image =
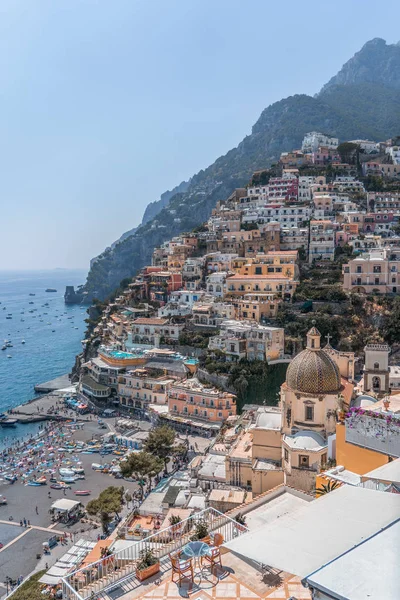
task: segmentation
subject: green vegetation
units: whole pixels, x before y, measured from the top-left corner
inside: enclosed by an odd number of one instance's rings
[[[114,486],[110,486],[102,491],[97,499],[92,500],[86,505],[86,510],[89,515],[96,516],[100,518],[104,534],[108,534],[109,524],[112,519],[113,513],[118,519],[124,502],[124,490],[123,486],[119,487]]]
[[[164,425],[155,428],[149,432],[149,435],[145,443],[144,448],[147,452],[161,459],[164,463],[164,470],[166,473],[168,461],[169,463],[170,457],[174,450],[173,448],[176,436],[175,432],[171,427]]]
[[[45,574],[46,570],[41,570],[35,574],[19,586],[13,594],[13,598],[16,600],[43,600],[43,595],[41,592],[42,584],[39,583],[39,579]]]
[[[163,460],[146,451],[140,451],[142,452],[130,454],[126,460],[121,462],[121,471],[124,477],[130,477],[135,476],[140,487],[141,493],[142,500],[144,496],[144,488],[147,477],[149,489],[151,486],[151,481],[163,468],[164,464]]]

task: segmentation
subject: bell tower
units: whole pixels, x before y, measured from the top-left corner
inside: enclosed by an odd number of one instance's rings
[[[317,328],[314,326],[308,331],[307,336],[307,349],[312,350],[320,350],[320,343],[321,335]]]
[[[388,345],[382,344],[370,343],[364,349],[365,355],[364,376],[363,380],[364,392],[375,393],[379,395],[387,394],[389,391],[389,353],[390,349]]]

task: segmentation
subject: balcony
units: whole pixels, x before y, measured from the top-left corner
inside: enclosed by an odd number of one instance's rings
[[[178,551],[190,541],[196,526],[200,522],[204,522],[210,535],[217,533],[222,535],[225,543],[230,541],[248,531],[247,527],[240,525],[229,517],[212,508],[208,508],[182,521],[178,524],[159,531],[141,540],[135,541],[123,549],[75,571],[62,579],[63,598],[67,600],[86,600],[90,598],[97,598],[118,589],[118,597],[123,596],[129,592],[130,594],[141,585],[136,576],[136,567],[144,551],[151,550],[155,556],[159,558],[162,574],[170,569],[169,553]],[[128,530],[121,529],[121,533],[128,541],[130,535]]]

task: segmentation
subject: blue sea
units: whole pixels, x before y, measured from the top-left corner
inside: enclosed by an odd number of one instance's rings
[[[63,270],[55,270],[22,272],[0,271],[0,349],[4,344],[4,340],[11,340],[12,346],[0,352],[0,413],[27,401],[35,397],[34,385],[47,381],[71,371],[76,355],[80,352],[86,326],[83,319],[87,318],[86,307],[65,305],[63,297],[66,285],[78,285],[84,283],[86,276],[86,270]],[[37,424],[19,425],[14,429],[0,429],[0,446],[8,445],[17,438],[26,437],[39,430]],[[54,288],[58,292],[51,293],[44,291],[48,288]]]

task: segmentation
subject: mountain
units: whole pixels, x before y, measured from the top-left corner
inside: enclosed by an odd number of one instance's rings
[[[400,43],[387,45],[385,40],[379,38],[375,38],[366,43],[360,51],[356,53],[326,85],[321,89],[321,95],[329,88],[336,85],[350,85],[366,83],[379,84],[389,88],[400,89]]]
[[[294,95],[275,103],[264,109],[251,131],[238,146],[192,177],[189,182],[183,182],[173,190],[162,195],[159,201],[149,204],[144,217],[143,224],[111,248],[106,249],[92,265],[85,285],[79,293],[82,300],[88,302],[95,297],[103,299],[126,277],[132,277],[141,267],[150,262],[153,249],[173,236],[192,229],[206,220],[218,200],[227,198],[236,187],[245,186],[254,171],[268,166],[279,159],[280,153],[300,146],[302,139],[307,132],[317,130],[336,136],[342,141],[355,138],[369,138],[381,140],[400,133],[400,46],[387,44],[384,40],[376,39],[365,44],[361,50],[342,67],[338,74],[329,81],[315,97],[304,95]]]

